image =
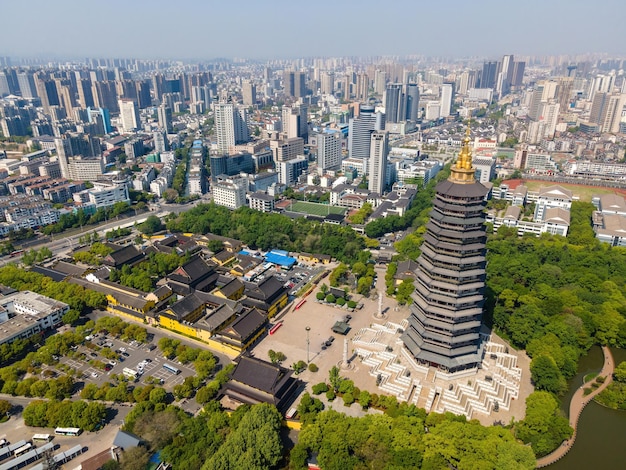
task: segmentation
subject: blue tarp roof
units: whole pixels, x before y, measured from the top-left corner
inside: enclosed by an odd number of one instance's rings
[[[294,265],[297,261],[296,259],[282,254],[278,252],[272,251],[265,256],[265,260],[272,263],[283,266],[290,266]]]

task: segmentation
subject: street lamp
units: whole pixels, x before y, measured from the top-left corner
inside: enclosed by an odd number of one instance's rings
[[[307,350],[307,363],[308,365],[310,361],[309,354],[309,344],[310,346],[309,333],[311,328],[308,326],[306,326],[305,331],[306,329],[307,338],[306,336]]]

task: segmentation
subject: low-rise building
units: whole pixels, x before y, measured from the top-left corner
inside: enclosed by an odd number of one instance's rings
[[[262,192],[256,192],[248,195],[249,208],[263,212],[270,212],[274,211],[275,203],[274,197]]]
[[[69,305],[42,295],[29,291],[21,291],[0,297],[0,344],[10,343],[18,339],[25,339],[61,324],[63,315],[69,310]]]
[[[215,204],[227,207],[228,208],[234,210],[246,205],[246,185],[243,179],[227,178],[218,180],[213,186],[213,199]]]

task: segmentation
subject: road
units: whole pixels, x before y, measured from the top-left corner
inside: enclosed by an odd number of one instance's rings
[[[61,233],[52,235],[52,240],[48,237],[43,237],[39,240],[34,240],[28,244],[28,249],[38,249],[46,245],[55,255],[70,251],[79,244],[79,239],[86,233],[91,233],[96,232],[103,238],[107,232],[120,227],[131,227],[136,224],[142,223],[151,215],[155,215],[161,218],[165,217],[170,213],[180,213],[190,209],[203,200],[199,200],[188,204],[165,204],[158,207],[159,212],[146,212],[128,217],[108,221],[102,224],[82,227],[81,231],[67,235]],[[22,257],[4,257],[0,262],[0,266],[13,262],[18,262]]]

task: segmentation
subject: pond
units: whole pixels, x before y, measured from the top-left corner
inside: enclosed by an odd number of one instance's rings
[[[573,448],[564,458],[547,468],[551,470],[571,470],[595,468],[607,469],[624,468],[626,460],[626,446],[624,446],[624,434],[626,430],[626,411],[611,410],[592,401],[584,410],[579,421],[578,434]],[[585,357],[581,358],[577,375],[570,381],[568,393],[563,400],[563,409],[568,408],[570,399],[575,390],[581,385],[582,379],[587,373],[600,371],[602,365],[603,357],[600,347],[594,346]],[[616,364],[626,360],[626,349],[612,349],[613,356]]]

